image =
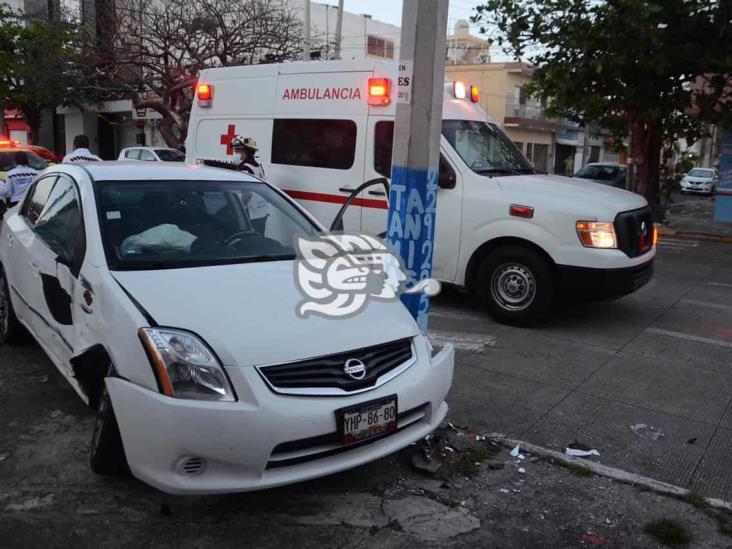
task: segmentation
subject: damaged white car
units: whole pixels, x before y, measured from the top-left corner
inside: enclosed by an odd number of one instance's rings
[[[253,177],[231,171],[199,167],[126,163],[93,163],[50,167],[38,177],[21,203],[4,216],[0,237],[0,341],[11,345],[30,333],[81,397],[97,411],[91,449],[91,467],[99,474],[131,472],[134,476],[166,492],[184,494],[233,492],[271,487],[334,473],[397,451],[431,432],[447,414],[445,399],[453,376],[453,349],[448,345],[434,357],[429,343],[400,301],[371,301],[363,311],[347,318],[299,317],[295,311],[302,298],[294,282],[294,236],[320,234],[324,229],[286,195]],[[258,200],[257,211],[268,213],[254,224],[247,209],[252,200]]]

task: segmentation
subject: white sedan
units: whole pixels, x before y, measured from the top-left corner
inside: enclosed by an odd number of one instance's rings
[[[102,474],[130,473],[169,494],[220,493],[266,488],[326,475],[371,461],[405,447],[434,430],[448,413],[445,398],[452,382],[454,353],[449,345],[436,355],[400,301],[372,301],[361,313],[347,318],[299,317],[295,309],[302,296],[295,285],[293,239],[296,234],[317,235],[324,229],[283,193],[249,175],[209,168],[159,163],[110,162],[56,165],[41,173],[22,202],[3,218],[0,248],[0,341],[11,345],[30,332],[68,382],[97,413],[91,447],[91,469]],[[252,226],[245,204],[254,194],[267,202],[269,216],[261,231]]]
[[[681,180],[681,192],[701,193],[710,195],[714,194],[719,179],[717,170],[712,168],[694,168],[687,173]]]
[[[136,160],[149,161],[172,162],[185,162],[185,154],[176,149],[163,147],[149,147],[139,146],[137,147],[131,147],[123,149],[118,156],[118,160]]]

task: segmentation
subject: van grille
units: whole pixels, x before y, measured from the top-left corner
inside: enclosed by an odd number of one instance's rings
[[[618,241],[618,248],[631,258],[642,255],[650,250],[653,244],[653,216],[649,206],[640,209],[618,213],[615,219],[614,224]]]
[[[383,383],[400,373],[411,365],[414,356],[411,339],[403,339],[397,341],[341,353],[291,363],[257,367],[258,370],[273,390],[279,393],[309,395],[336,395],[367,390]],[[345,372],[346,363],[353,364],[362,363],[365,371],[362,378],[360,372],[354,372],[357,379]]]

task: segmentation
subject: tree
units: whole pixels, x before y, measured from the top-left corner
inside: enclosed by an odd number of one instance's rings
[[[12,78],[19,66],[19,60],[17,54],[16,45],[19,35],[22,31],[22,26],[18,18],[18,14],[9,9],[7,5],[0,5],[0,137],[6,134],[4,126],[4,118],[3,113],[10,100]]]
[[[732,124],[727,79],[732,72],[732,2],[728,0],[489,0],[476,8],[474,21],[483,23],[482,32],[497,31],[497,42],[518,59],[524,57],[535,66],[534,79],[529,91],[549,100],[549,113],[579,121],[589,121],[611,130],[616,137],[631,136],[631,157],[635,167],[639,190],[658,213],[659,167],[663,145],[680,137],[694,141],[704,132],[704,122]]]
[[[101,76],[98,87],[114,97],[131,99],[135,108],[151,109],[160,115],[159,132],[170,147],[180,148],[185,141],[196,81],[203,68],[291,60],[301,55],[302,27],[299,19],[286,3],[279,0],[171,0],[151,3],[138,0],[124,0],[116,6],[113,28],[105,30],[111,37],[104,48],[97,45],[97,66]]]

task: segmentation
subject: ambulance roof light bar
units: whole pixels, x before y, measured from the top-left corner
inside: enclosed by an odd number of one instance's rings
[[[198,100],[198,105],[201,107],[211,107],[212,103],[213,95],[213,87],[211,84],[203,83],[199,83],[196,88],[196,93]]]
[[[470,96],[471,102],[476,103],[480,102],[479,101],[479,89],[476,85],[471,85],[470,88]]]
[[[466,99],[466,86],[464,82],[460,81],[454,81],[453,86],[453,95],[458,99]]]
[[[372,106],[388,106],[391,102],[390,94],[391,92],[391,81],[387,78],[370,78],[368,81],[368,104]]]

